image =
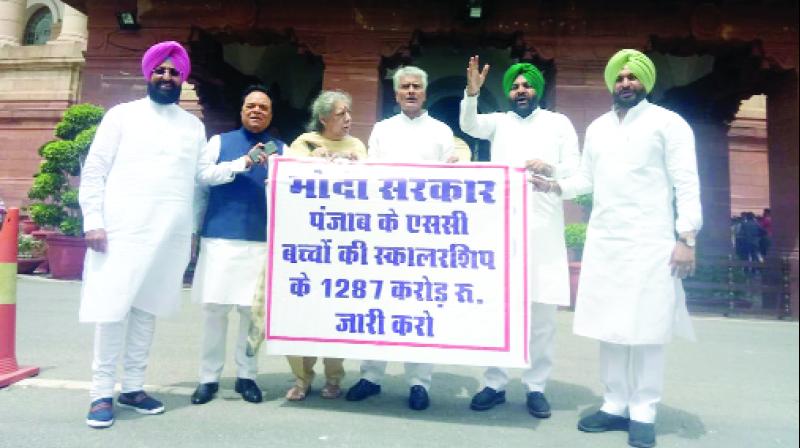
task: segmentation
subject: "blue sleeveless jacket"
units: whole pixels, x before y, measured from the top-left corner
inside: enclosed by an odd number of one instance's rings
[[[201,232],[202,237],[252,241],[266,241],[267,211],[266,207],[265,184],[268,174],[266,166],[254,165],[249,171],[237,174],[232,182],[211,187],[209,191],[207,207]],[[270,136],[266,131],[254,135],[242,127],[237,130],[220,134],[221,144],[220,153],[217,163],[235,160],[246,154],[256,143],[274,141],[280,155],[283,151],[284,143]]]

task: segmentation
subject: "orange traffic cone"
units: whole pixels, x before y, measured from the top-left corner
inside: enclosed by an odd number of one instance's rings
[[[20,367],[17,363],[15,353],[16,305],[17,246],[19,226],[19,208],[10,208],[4,220],[0,234],[0,389],[28,377],[38,375],[39,367]]]

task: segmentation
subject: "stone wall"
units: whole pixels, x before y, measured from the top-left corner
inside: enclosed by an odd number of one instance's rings
[[[32,175],[37,171],[40,160],[37,151],[39,147],[53,138],[53,131],[63,112],[68,106],[78,101],[82,88],[81,72],[84,62],[83,52],[86,48],[86,16],[73,8],[57,2],[51,12],[55,21],[51,38],[45,45],[21,45],[26,20],[37,10],[44,5],[40,2],[29,2],[25,0],[0,0],[0,195],[8,206],[19,206],[27,204],[27,192],[32,182]]]
[[[727,252],[730,191],[727,130],[741,100],[759,92],[768,95],[770,194],[773,208],[784,207],[787,218],[775,219],[776,242],[784,253],[797,255],[798,120],[797,113],[798,4],[792,1],[759,2],[723,1],[714,3],[682,0],[636,3],[614,3],[579,0],[566,2],[498,0],[484,3],[484,17],[477,21],[467,20],[465,2],[351,0],[344,2],[312,1],[296,3],[165,0],[79,0],[66,2],[90,16],[90,29],[82,99],[108,106],[142,96],[144,87],[138,67],[141,53],[154,42],[171,38],[191,45],[200,30],[222,42],[290,42],[300,50],[321,57],[324,65],[323,88],[341,88],[352,93],[354,101],[353,134],[365,141],[383,103],[380,68],[385,60],[413,60],[420,35],[432,36],[470,54],[501,40],[511,40],[511,49],[519,58],[552,60],[555,65],[553,108],[569,116],[581,136],[589,123],[610,107],[610,98],[601,76],[607,58],[620,48],[652,50],[678,56],[709,54],[719,58],[742,57],[742,69],[730,75],[723,71],[683,92],[689,96],[672,95],[696,133],[704,204],[705,227],[700,242],[704,253]],[[137,11],[142,28],[135,32],[119,31],[114,14],[122,9]],[[203,60],[196,60],[198,101],[204,108],[203,83],[225,83],[225,79],[203,75]],[[205,116],[214,116],[214,110],[202,110]],[[744,56],[730,55],[744,48]]]

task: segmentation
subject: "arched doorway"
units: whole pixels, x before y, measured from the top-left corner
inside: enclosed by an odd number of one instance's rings
[[[193,77],[208,133],[213,134],[233,129],[239,125],[240,93],[250,84],[262,84],[268,86],[273,105],[273,120],[269,130],[289,144],[303,131],[309,117],[308,107],[321,90],[324,67],[322,58],[309,52],[304,46],[299,45],[292,32],[278,33],[267,30],[251,31],[223,31],[213,32],[193,27],[189,41],[193,62]]]
[[[769,204],[773,211],[773,221],[782,223],[773,226],[772,249],[768,255],[771,265],[783,267],[758,271],[766,284],[783,284],[786,280],[785,264],[777,264],[782,257],[797,258],[797,146],[791,142],[797,142],[797,76],[794,70],[786,70],[766,56],[760,41],[700,41],[693,38],[664,38],[652,37],[651,42],[651,56],[656,63],[662,86],[654,90],[653,101],[681,114],[693,128],[695,135],[703,205],[704,225],[698,254],[705,257],[725,257],[734,252],[731,241],[732,184],[753,183],[752,177],[761,176],[757,183],[766,186],[769,192]],[[742,102],[759,95],[766,95],[766,121],[761,139],[767,146],[766,159],[731,170],[731,130],[741,109]],[[784,298],[771,294],[761,296],[762,309],[771,309]]]
[[[781,71],[766,59],[759,42],[730,41],[710,42],[699,41],[692,38],[666,38],[652,37],[649,55],[657,66],[658,78],[657,83],[651,95],[651,100],[678,113],[687,120],[695,132],[704,216],[703,253],[725,255],[730,252],[731,186],[729,132],[743,101],[755,95],[770,94],[772,84]],[[756,175],[758,167],[753,166],[750,175]]]

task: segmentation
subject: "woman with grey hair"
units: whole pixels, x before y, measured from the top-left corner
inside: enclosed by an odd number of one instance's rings
[[[367,153],[364,145],[359,139],[349,135],[351,120],[351,96],[342,91],[322,91],[311,105],[311,119],[308,126],[309,132],[300,135],[291,145],[285,155],[297,157],[322,157],[330,159],[341,158],[356,160],[366,158]],[[287,392],[285,398],[291,401],[304,400],[315,375],[314,368],[317,358],[304,356],[286,356],[296,380],[295,384]],[[340,383],[345,374],[342,358],[323,358],[326,383],[320,393],[321,397],[331,399],[337,398],[342,395]]]
[[[351,113],[352,100],[349,94],[340,90],[325,90],[314,101],[310,109],[311,117],[308,127],[308,132],[301,135],[292,143],[286,155],[297,157],[309,157],[346,158],[352,160],[357,160],[365,158],[367,153],[364,145],[359,139],[349,135],[352,118]]]

